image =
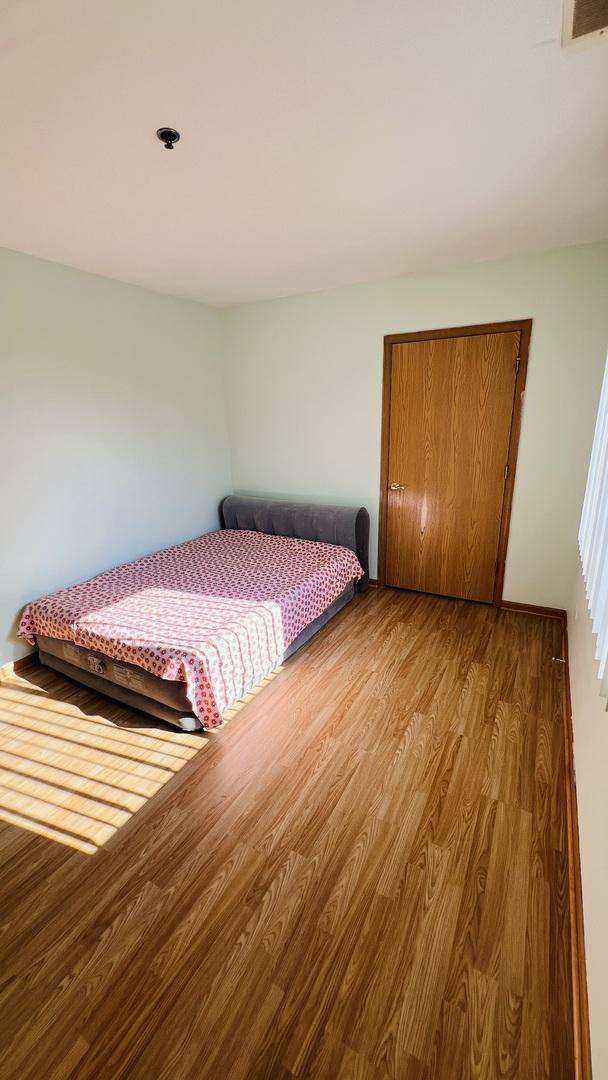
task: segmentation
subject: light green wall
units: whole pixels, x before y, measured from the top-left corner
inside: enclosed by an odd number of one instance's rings
[[[15,636],[15,621],[25,601],[90,576],[110,566],[217,527],[217,502],[231,487],[221,363],[220,315],[213,310],[0,249],[0,460],[3,466],[0,499],[0,665],[27,651]]]
[[[233,480],[236,491],[302,497],[367,505],[372,515],[372,574],[376,561],[381,399],[382,342],[384,334],[532,317],[534,322],[505,580],[505,599],[561,607],[568,604],[576,546],[576,533],[608,334],[608,244],[596,244],[366,285],[228,309],[224,315]]]

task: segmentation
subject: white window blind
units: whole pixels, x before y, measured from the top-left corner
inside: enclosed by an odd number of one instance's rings
[[[579,545],[588,603],[594,632],[597,636],[597,649],[596,656],[599,662],[599,676],[603,681],[603,692],[608,691],[608,361],[604,375],[579,534]]]

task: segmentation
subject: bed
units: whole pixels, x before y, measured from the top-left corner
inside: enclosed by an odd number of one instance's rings
[[[220,506],[221,529],[105,572],[96,577],[27,604],[20,621],[19,636],[38,647],[40,662],[102,693],[188,731],[221,726],[223,713],[267,674],[296,651],[368,584],[369,516],[367,510],[228,495]]]

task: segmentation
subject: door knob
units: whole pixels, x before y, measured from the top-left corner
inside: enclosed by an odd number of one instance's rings
[[[390,490],[395,491],[403,490],[404,489],[406,485],[395,482],[394,482],[390,484]]]

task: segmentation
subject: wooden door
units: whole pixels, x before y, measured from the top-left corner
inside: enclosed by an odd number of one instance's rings
[[[415,340],[388,340],[385,369],[385,408],[388,399],[388,432],[384,432],[385,445],[384,494],[384,580],[387,585],[487,602],[496,600],[498,574],[506,547],[505,504],[512,479],[509,475],[514,419],[520,367],[521,329],[484,333],[480,327],[473,333],[442,332],[450,336],[411,335]]]

